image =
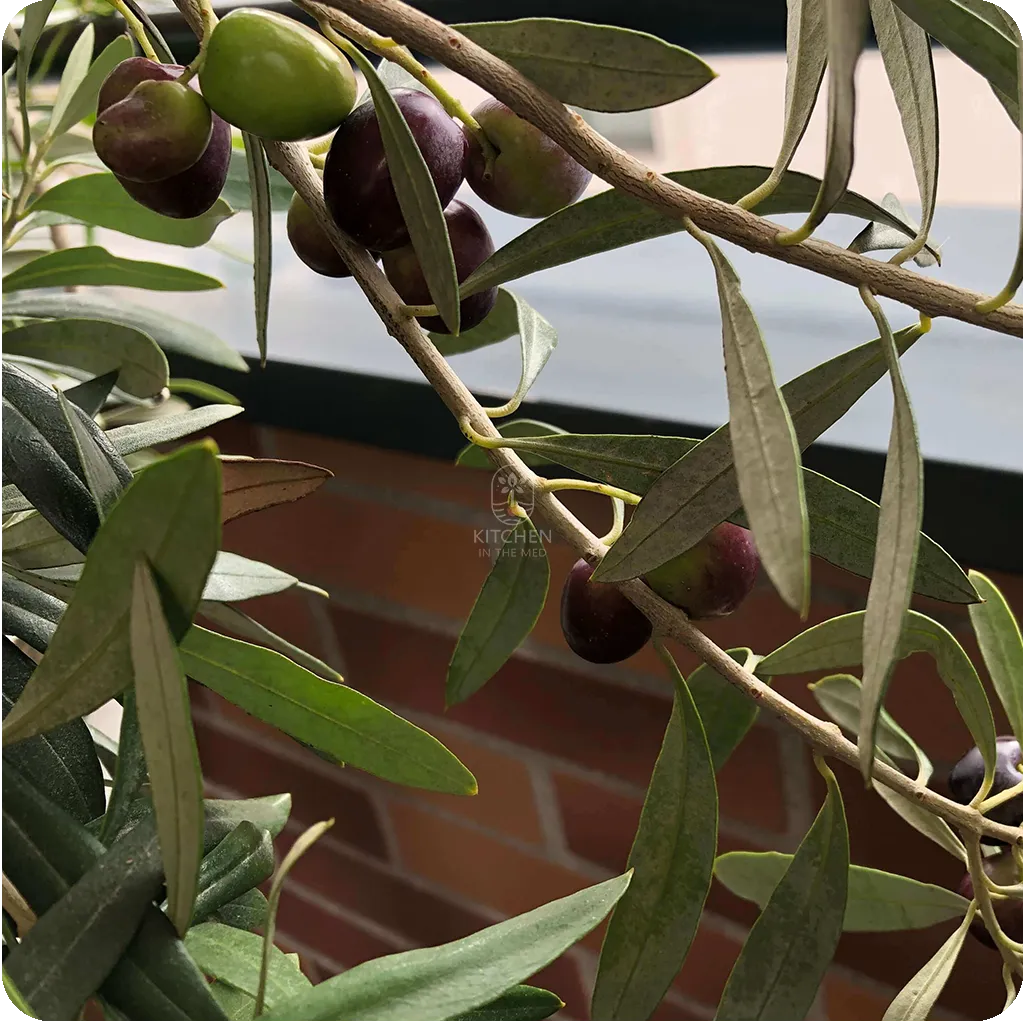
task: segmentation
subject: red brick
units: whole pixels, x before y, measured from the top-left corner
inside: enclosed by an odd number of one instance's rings
[[[649,1019],[660,1020],[702,1020],[711,1019],[713,1011],[704,1016],[700,1016],[681,1007],[673,1001],[665,998]]]
[[[895,992],[887,997],[878,993],[877,988],[858,984],[849,977],[835,972],[830,972],[826,977],[824,983],[825,1009],[829,1020],[850,1021],[881,1021]]]
[[[430,804],[508,835],[533,843],[542,842],[542,833],[529,771],[522,761],[496,750],[482,742],[468,739],[460,732],[431,724],[427,730],[449,748],[475,775],[480,791],[471,798],[416,790],[414,796],[417,802]]]
[[[555,771],[551,777],[562,820],[565,837],[570,850],[582,858],[616,873],[624,871],[642,807],[643,800],[578,777]]]
[[[401,951],[404,947],[373,934],[316,902],[310,901],[286,885],[278,910],[277,923],[285,932],[289,933],[306,946],[327,958],[348,968],[369,960]]]
[[[352,854],[325,838],[309,849],[293,868],[291,877],[305,886],[322,893],[333,902],[351,909],[363,917],[377,922],[416,946],[431,946],[461,938],[493,923],[493,919],[464,909]],[[278,839],[278,850],[287,850],[295,838],[296,830],[290,828],[288,834]]]
[[[259,441],[259,428],[250,420],[246,411],[241,414],[219,423],[195,436],[200,437],[211,437],[217,444],[221,452],[228,455],[243,455],[260,458],[263,454]]]
[[[457,825],[418,807],[392,802],[389,811],[402,865],[410,872],[483,905],[509,915],[520,914],[589,886],[595,881],[569,869],[505,844],[468,826]]]
[[[734,821],[749,823],[765,830],[783,833],[787,827],[787,816],[783,791],[784,781],[777,736],[771,728],[754,726],[747,734],[717,775],[720,817]]]
[[[455,720],[477,729],[627,779],[643,787],[647,784],[670,711],[669,701],[514,656],[477,694],[447,712]],[[331,613],[348,668],[350,685],[389,705],[402,705],[434,714],[443,714],[444,680],[454,641],[404,624],[390,623],[334,606]]]
[[[741,946],[740,943],[718,930],[713,923],[704,918],[700,924],[686,960],[673,986],[700,1003],[716,1007]]]
[[[323,765],[332,778],[313,767],[288,760],[256,743],[252,744],[200,721],[196,731],[201,760],[206,777],[247,797],[290,791],[292,795],[292,814],[295,822],[307,825],[331,817],[335,818],[335,828],[337,836],[377,857],[387,858],[387,848],[375,811],[365,794],[344,784],[341,780],[347,769]],[[300,756],[314,760],[316,755],[300,750]]]

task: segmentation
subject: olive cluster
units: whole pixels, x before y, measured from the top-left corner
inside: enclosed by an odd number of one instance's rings
[[[406,303],[420,305],[432,301],[394,190],[375,109],[369,100],[354,108],[358,86],[350,62],[327,39],[291,18],[264,10],[236,9],[217,24],[210,36],[198,81],[178,82],[185,69],[140,58],[127,59],[110,73],[100,93],[94,137],[96,152],[134,198],[147,207],[172,217],[195,217],[213,206],[225,183],[231,148],[229,124],[263,139],[296,142],[333,134],[323,173],[324,197],[332,218],[343,231],[382,260],[386,275]],[[487,99],[472,113],[497,154],[489,168],[478,139],[452,119],[432,94],[399,88],[392,93],[424,158],[443,209],[460,283],[495,250],[489,232],[476,211],[453,198],[464,180],[490,206],[523,217],[545,217],[580,197],[592,175],[540,131],[495,100]],[[304,202],[295,195],[287,216],[288,237],[297,254],[311,269],[326,276],[343,277],[351,273]],[[465,330],[481,322],[494,305],[497,290],[491,289],[463,300],[460,326]],[[429,331],[447,331],[439,317],[420,319]]]

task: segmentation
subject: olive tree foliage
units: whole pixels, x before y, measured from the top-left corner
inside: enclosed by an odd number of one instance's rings
[[[886,1019],[926,1020],[971,929],[996,947],[1010,1003],[1020,974],[1021,831],[1019,770],[1022,686],[1021,633],[998,588],[922,535],[922,460],[900,357],[943,315],[1019,336],[1020,253],[1003,290],[985,297],[909,268],[939,260],[931,235],[939,157],[932,39],[982,74],[1019,128],[1021,34],[1000,8],[979,0],[789,0],[784,133],[775,167],[712,167],[657,174],[601,137],[572,108],[634,111],[681,99],[707,84],[713,72],[697,55],[644,33],[547,18],[448,26],[395,0],[301,0],[300,6],[366,79],[395,192],[431,301],[407,306],[371,257],[328,214],[318,173],[327,145],[234,133],[222,192],[199,216],[171,217],[139,204],[96,157],[90,127],[107,74],[136,53],[172,64],[169,48],[136,0],[111,0],[126,32],[96,53],[93,15],[111,16],[105,4],[36,0],[5,34],[3,401],[4,988],[15,1003],[41,1019],[73,1019],[90,999],[110,1019],[545,1019],[562,1006],[557,995],[522,983],[610,914],[593,995],[594,1019],[650,1018],[686,958],[713,876],[761,909],[722,995],[719,1019],[803,1019],[844,931],[904,930],[948,922],[949,937],[892,1002]],[[205,327],[89,290],[106,284],[183,292],[221,287],[214,278],[180,266],[121,258],[104,248],[120,234],[191,248],[209,244],[219,223],[246,208],[253,214],[256,339],[266,356],[273,215],[297,193],[395,340],[406,350],[467,435],[459,463],[504,469],[535,494],[534,514],[649,619],[676,693],[625,874],[445,946],[381,957],[314,986],[272,940],[283,877],[331,823],[310,827],[275,869],[272,841],[289,818],[287,793],[250,800],[204,800],[186,678],[214,691],[325,758],[395,782],[472,798],[476,780],[440,742],[344,683],[333,668],[258,623],[242,602],[309,583],[221,548],[221,523],[311,493],[331,474],[303,463],[225,456],[208,440],[167,448],[241,411],[233,397],[199,381],[170,379],[166,352],[244,370],[244,360]],[[504,286],[482,324],[459,332],[465,300],[531,273],[679,230],[708,252],[720,299],[729,422],[706,438],[572,434],[513,415],[556,346],[555,326]],[[612,187],[543,218],[464,275],[457,273],[438,191],[391,89],[415,84],[475,133],[481,127],[411,54],[415,49],[483,87]],[[721,649],[642,579],[728,520],[748,527],[778,598],[807,615],[812,553],[871,581],[865,609],[817,624],[771,652]],[[825,802],[795,854],[734,852],[717,857],[716,774],[763,707],[806,739],[826,784]],[[781,385],[721,239],[849,284],[864,307],[865,343]],[[527,637],[548,595],[542,537],[526,519],[509,536],[467,620],[444,685],[449,704],[472,697]],[[856,67],[871,21],[899,110],[921,195],[919,227],[890,196],[879,202],[851,191]],[[892,666],[915,651],[930,654],[976,745],[976,768],[962,804],[932,791],[930,758],[883,706]],[[828,760],[855,765],[890,809],[965,865],[960,893],[851,863],[843,800]],[[880,505],[802,467],[800,453],[883,377],[892,385],[893,419]],[[519,335],[523,359],[521,386],[501,408],[482,408],[447,358]],[[975,666],[945,627],[909,607],[914,594],[969,607],[985,666]],[[823,87],[830,121],[821,180],[787,169]],[[609,496],[616,526],[598,539],[556,496],[572,486]],[[201,45],[185,76],[202,75],[217,19],[208,3],[178,0]],[[814,672],[818,718],[772,690],[772,677]],[[846,250],[813,237],[827,215],[860,219]],[[113,699],[123,707],[120,737],[105,737],[83,717]],[[980,669],[987,673],[1019,745],[999,737]],[[704,664],[685,680],[662,640],[683,642]],[[911,319],[894,332],[877,297],[902,301]],[[56,89],[45,78],[59,46],[74,41]],[[770,216],[803,213],[802,227],[786,232]],[[536,472],[549,464],[577,474],[570,480]],[[415,318],[434,318],[444,330],[427,335]],[[251,101],[273,103],[274,81]]]

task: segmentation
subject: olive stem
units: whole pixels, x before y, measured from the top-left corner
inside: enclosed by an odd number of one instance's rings
[[[968,859],[968,866],[974,892],[974,897],[986,927],[997,946],[1007,966],[1014,971],[1021,972],[1021,953],[1024,947],[1007,936],[1003,931],[995,915],[992,900],[992,895],[987,883],[987,876],[984,870],[980,846],[980,838],[976,835],[964,836]]]
[[[987,814],[991,810],[997,807],[1015,797],[1019,797],[1024,791],[1024,780],[1009,788],[983,800],[978,806],[978,810],[983,814]]]
[[[551,493],[562,490],[588,491],[619,499],[625,503],[636,506],[640,501],[640,497],[633,493],[614,486],[593,481],[565,478],[548,479],[544,478],[537,478],[535,485],[535,493]]]
[[[407,305],[403,304],[401,308],[403,314],[411,318],[422,317],[429,317],[438,316],[439,314],[436,306],[431,304],[417,305]]]
[[[782,173],[781,169],[777,171],[773,170],[767,179],[758,187],[736,201],[736,206],[745,210],[751,210],[773,194],[781,181]]]
[[[474,137],[480,146],[485,160],[484,178],[491,178],[497,153],[492,143],[479,123],[468,109],[442,85],[440,81],[404,46],[389,37],[372,31],[352,17],[314,3],[296,1],[316,18],[325,36],[337,44],[336,40],[325,29],[325,22],[356,43],[397,65],[419,81],[427,88],[451,117],[461,122]]]
[[[201,19],[201,32],[199,36],[199,50],[195,58],[187,67],[178,79],[179,84],[187,84],[202,68],[205,62],[207,50],[212,33],[218,21],[217,16],[213,8],[211,0],[198,0]]]
[[[324,154],[310,152],[308,155],[311,163],[317,169],[321,170],[325,167],[326,157]]]
[[[1016,998],[1017,994],[1011,971],[1008,966],[1004,963],[1002,967],[1002,976],[1006,992],[1006,999],[1004,1005],[1004,1011],[1009,1008]]]
[[[616,542],[623,532],[625,518],[624,513],[625,504],[623,500],[612,496],[611,502],[613,513],[613,523],[609,532],[600,539],[601,543],[609,547]]]
[[[149,39],[144,26],[132,11],[120,0],[108,0],[124,20],[146,57],[157,63],[161,63]]]

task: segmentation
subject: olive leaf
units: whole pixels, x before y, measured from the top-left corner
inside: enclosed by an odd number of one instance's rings
[[[18,93],[18,106],[22,116],[23,137],[30,136],[28,89],[29,74],[36,48],[55,4],[55,0],[37,0],[24,8],[22,25],[18,38],[18,51],[16,61],[16,81]]]
[[[261,367],[265,367],[267,359],[267,330],[272,264],[272,211],[268,159],[260,139],[243,131],[242,136],[244,145],[250,192],[253,223],[254,251],[254,286],[256,331]]]
[[[947,939],[936,953],[917,973],[897,995],[884,1013],[883,1020],[927,1020],[931,1010],[940,995],[954,967],[974,916],[973,912],[966,915],[957,930]]]
[[[970,578],[982,598],[982,602],[971,606],[969,610],[972,624],[982,656],[1014,734],[1020,742],[1022,735],[1022,692],[1024,688],[1024,658],[1020,628],[1005,598],[997,586],[986,575],[971,569]]]
[[[405,118],[386,85],[381,81],[374,67],[361,52],[353,48],[350,55],[365,78],[374,103],[389,172],[408,232],[431,296],[443,321],[453,335],[459,335],[459,286],[447,228],[432,177]]]
[[[196,897],[193,910],[193,923],[199,923],[244,896],[266,880],[274,872],[274,849],[270,832],[244,820],[204,857],[199,868]],[[265,920],[265,915],[260,918],[261,927]]]
[[[50,114],[50,124],[47,129],[47,135],[51,137],[58,134],[63,130],[60,126],[65,117],[70,103],[85,79],[92,61],[95,39],[95,27],[89,22],[78,36],[67,57]]]
[[[48,133],[52,138],[61,135],[95,110],[99,90],[104,80],[113,68],[133,55],[133,45],[128,35],[120,35],[107,45],[94,60],[72,94],[68,95],[62,112],[58,115],[56,103],[52,113]],[[61,92],[64,88],[64,78],[62,77]]]
[[[663,213],[644,202],[615,188],[566,207],[512,239],[488,258],[463,282],[460,293],[464,297],[535,272],[599,253],[684,230],[680,218]],[[733,203],[760,185],[771,172],[769,167],[736,165],[669,172],[666,178],[705,195]],[[810,211],[822,183],[814,176],[787,170],[773,193],[758,204],[758,213],[764,216]],[[885,224],[914,233],[916,229],[882,207],[853,191],[844,192],[831,211]]]
[[[680,969],[693,940],[711,882],[718,832],[718,801],[714,767],[701,719],[686,682],[668,655],[666,661],[674,678],[675,696],[672,712],[650,781],[628,863],[636,876],[613,912],[603,941],[590,1014],[593,1020],[648,1020]]]
[[[490,410],[488,414],[496,418],[509,415],[516,411],[534,383],[557,345],[557,332],[549,322],[520,297],[507,291],[515,306],[517,327],[521,348],[521,374],[519,383],[511,398],[499,408]]]
[[[132,454],[146,448],[174,441],[209,428],[220,422],[238,415],[245,410],[240,406],[230,405],[209,405],[178,414],[111,428],[105,434],[115,450],[122,455]],[[4,512],[10,510],[5,499]]]
[[[894,5],[893,0],[869,0],[870,14],[882,59],[899,111],[918,186],[922,209],[922,217],[917,239],[927,240],[935,210],[939,158],[938,108],[931,44],[926,32]]]
[[[760,207],[765,199],[773,193],[787,170],[804,135],[816,102],[825,70],[827,51],[827,37],[821,0],[787,0],[787,37],[786,46],[787,66],[783,136],[776,162],[764,182],[741,200],[741,205],[748,209]]]
[[[643,32],[620,27],[554,18],[524,18],[516,20],[469,23],[454,26],[462,33],[509,64],[561,101],[595,111],[628,111],[654,107],[688,96],[710,82],[716,75],[706,63],[690,51]]]
[[[327,469],[300,462],[270,459],[230,458],[221,456],[222,487],[222,520],[227,522],[246,514],[296,500],[313,492],[334,475]]]
[[[852,251],[858,253],[902,249],[914,240],[917,232],[908,232],[894,226],[876,221],[871,221],[854,239],[848,247]],[[940,262],[940,249],[934,242],[930,243],[914,256],[914,262],[923,267],[933,266]],[[887,193],[883,198],[881,206],[910,226],[914,227],[914,222],[906,213],[897,197],[891,193]]]
[[[707,488],[737,488],[764,567],[786,603],[804,615],[810,600],[809,527],[797,441],[788,407],[776,384],[762,334],[741,291],[735,271],[712,240],[707,246],[716,272],[722,316],[726,374],[731,419],[727,431],[736,478],[730,465],[722,466],[723,434],[712,435],[659,477],[635,511],[629,525],[595,571],[594,579],[609,582],[636,577],[693,546],[708,530],[695,536],[691,503],[705,498]],[[730,514],[731,495],[722,498],[715,494],[716,522]]]
[[[450,1020],[494,1020],[507,1021],[530,1020],[545,1020],[564,1007],[564,1003],[554,992],[528,985],[516,985],[495,999],[476,1008],[448,1018]]]
[[[115,256],[98,245],[57,250],[42,255],[18,268],[3,278],[2,287],[4,293],[30,289],[85,285],[133,287],[161,291],[191,291],[217,289],[224,286],[217,279],[189,269],[159,263],[126,259]]]
[[[80,411],[67,400],[63,392],[57,391],[57,397],[74,442],[87,487],[94,500],[101,524],[122,493],[124,485],[108,459],[108,452],[101,448],[94,433],[87,429],[79,418]]]
[[[808,237],[835,207],[845,193],[853,169],[855,128],[855,71],[864,45],[868,14],[868,0],[824,0],[827,48],[828,90],[828,124],[824,173],[818,194],[804,224],[789,236],[794,240]]]
[[[542,538],[527,518],[510,528],[457,642],[448,670],[445,689],[446,704],[450,706],[465,700],[482,687],[502,666],[531,632],[544,606],[549,585],[550,569]]]
[[[471,351],[503,341],[517,334],[519,330],[519,301],[511,292],[504,288],[499,288],[495,305],[489,314],[476,326],[455,336],[434,332],[429,333],[431,340],[443,356],[449,356]]]
[[[550,962],[594,928],[607,915],[629,885],[632,872],[626,873],[482,930],[462,939],[431,948],[412,950],[368,961],[317,985],[303,997],[293,1000],[273,1016],[283,1020],[351,1019],[382,1020],[449,1020],[497,997]]]
[[[512,438],[529,437],[541,437],[567,433],[562,429],[547,423],[526,418],[519,418],[498,425],[499,433],[504,437]],[[493,470],[493,465],[488,458],[485,449],[470,443],[460,451],[454,463],[461,466]],[[526,464],[533,467],[550,463],[550,459],[527,452],[521,456]]]
[[[845,932],[882,932],[924,928],[954,917],[963,917],[969,902],[958,894],[938,886],[865,866],[849,865],[848,893],[842,927]],[[722,854],[715,860],[714,873],[719,882],[738,896],[764,907],[794,859],[792,855],[775,852],[753,852],[738,851]]]
[[[831,962],[841,934],[847,898],[849,870],[849,838],[841,794],[833,773],[822,760],[817,765],[829,788],[825,803],[751,930],[729,976],[716,1013],[718,1020],[803,1020],[807,1016],[823,976]]]

